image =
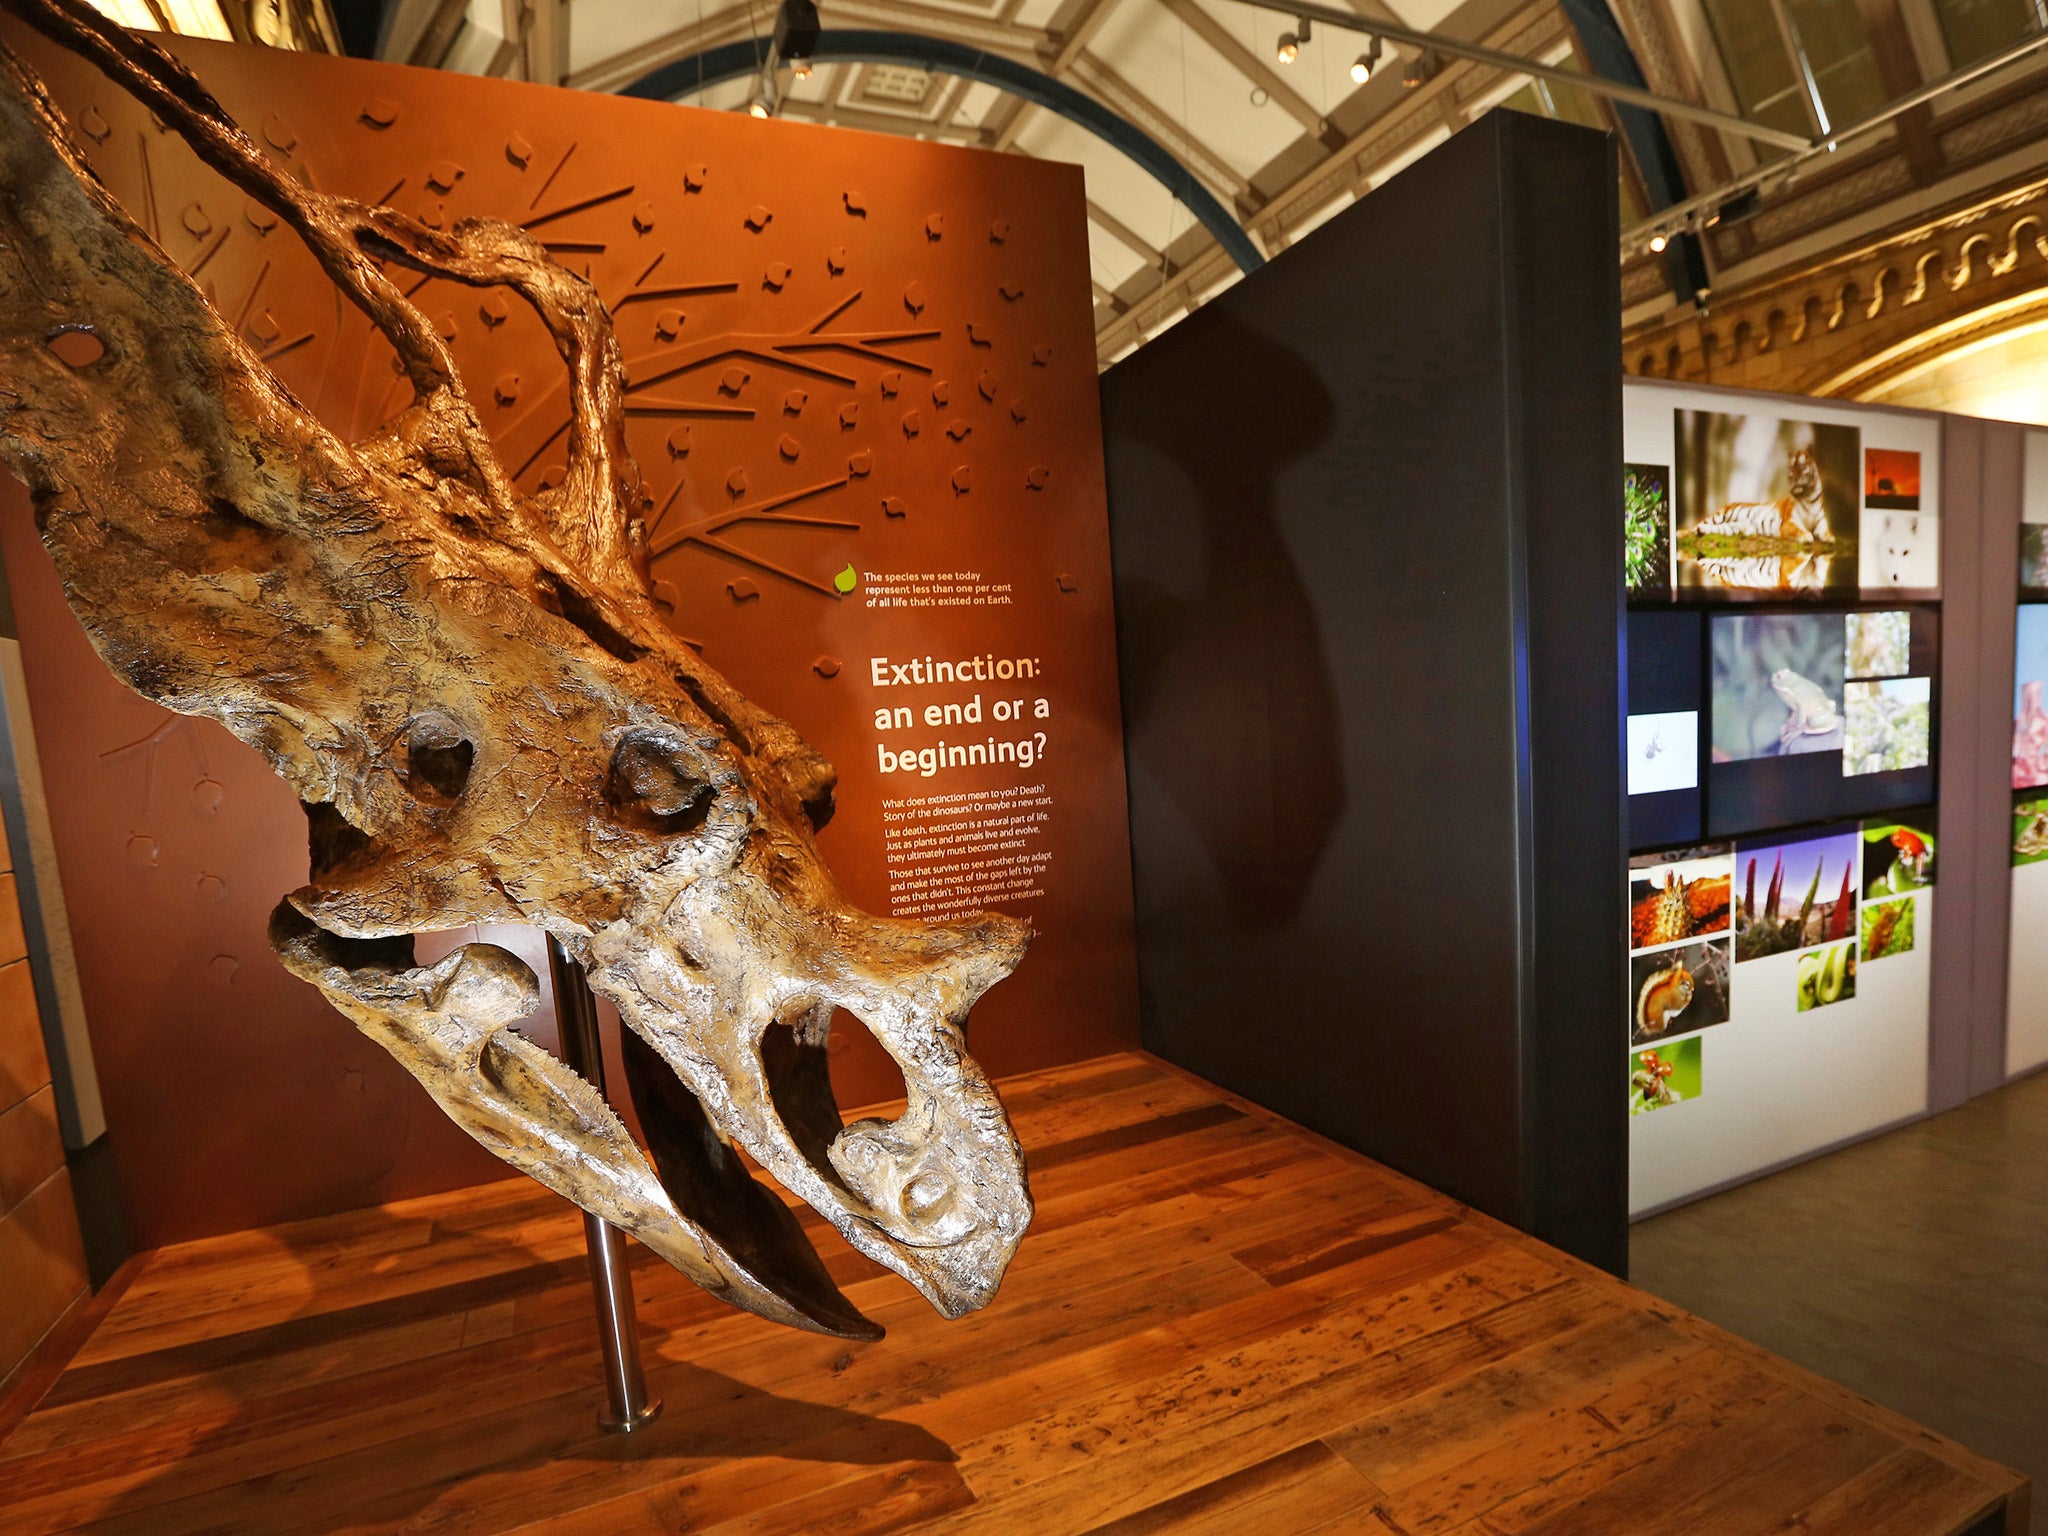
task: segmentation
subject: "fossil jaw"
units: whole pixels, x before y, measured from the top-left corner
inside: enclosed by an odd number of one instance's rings
[[[1020,923],[990,915],[950,929],[886,922],[847,910],[812,924],[788,924],[786,906],[751,917],[733,918],[750,882],[683,890],[666,910],[670,942],[644,945],[622,924],[590,940],[591,982],[696,1097],[721,1130],[782,1184],[827,1218],[855,1248],[902,1274],[949,1318],[987,1303],[1031,1217],[1022,1157],[993,1089],[964,1049],[964,1021],[982,992],[1021,959],[1028,932]],[[895,1121],[842,1125],[828,1085],[827,1040],[835,1008],[855,1016],[894,1060],[906,1085],[907,1108]]]
[[[273,916],[272,942],[282,961],[400,1061],[456,1123],[501,1159],[645,1242],[704,1288],[779,1323],[851,1337],[880,1336],[836,1288],[790,1211],[752,1177],[734,1151],[744,1152],[830,1221],[857,1250],[908,1279],[944,1316],[957,1317],[989,1301],[1032,1216],[1021,1154],[993,1091],[963,1048],[960,1025],[980,990],[989,946],[1013,966],[1025,943],[1023,925],[987,916],[958,934],[848,915],[858,943],[839,933],[834,996],[798,977],[782,988],[721,992],[720,978],[678,957],[717,952],[738,978],[758,978],[776,961],[741,933],[736,948],[693,926],[689,945],[651,944],[622,922],[583,940],[593,990],[615,1002],[628,1029],[626,1072],[654,1153],[654,1165],[590,1084],[515,1030],[538,1006],[538,983],[523,961],[492,944],[465,945],[431,966],[414,965],[410,937],[342,938],[304,915],[302,892]],[[865,1022],[904,1073],[908,1105],[898,1118],[842,1124],[829,1087],[827,1039],[838,1006]],[[918,986],[876,978],[868,957],[890,943],[927,953],[900,962]],[[961,963],[945,963],[949,937]]]

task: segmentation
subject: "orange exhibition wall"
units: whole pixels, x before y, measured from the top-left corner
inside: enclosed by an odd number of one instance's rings
[[[839,767],[839,813],[821,838],[826,858],[854,899],[879,914],[947,916],[990,905],[1031,919],[1040,934],[1022,968],[976,1009],[971,1048],[997,1074],[1133,1047],[1137,1041],[1128,844],[1081,171],[1003,155],[513,83],[263,50],[180,42],[179,52],[268,152],[316,188],[394,206],[435,224],[488,215],[523,225],[592,279],[615,314],[629,371],[630,444],[643,471],[660,601],[681,633],[750,696],[794,724]],[[16,605],[49,805],[130,1239],[138,1246],[368,1204],[506,1173],[443,1119],[413,1081],[272,960],[264,935],[269,910],[306,879],[305,822],[287,787],[216,725],[169,715],[112,680],[68,611],[18,485],[0,493],[0,543]],[[407,400],[389,349],[336,293],[289,230],[199,165],[179,140],[84,65],[9,31],[47,80],[102,177],[301,399],[352,440],[372,432]],[[566,379],[542,327],[511,295],[429,281],[414,294],[449,339],[508,468],[531,490],[558,471]],[[881,1050],[842,1014],[835,1083],[849,1106],[901,1091]],[[498,933],[542,972],[537,935]]]

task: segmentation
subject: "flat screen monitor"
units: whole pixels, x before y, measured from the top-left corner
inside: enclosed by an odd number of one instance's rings
[[[1934,800],[1939,610],[1927,605],[1716,614],[1708,619],[1707,836],[1725,837],[1924,805]]]
[[[1667,848],[1697,841],[1702,834],[1701,717],[1704,690],[1702,616],[1694,610],[1632,611],[1628,617],[1628,686],[1627,775],[1629,843],[1635,849]]]

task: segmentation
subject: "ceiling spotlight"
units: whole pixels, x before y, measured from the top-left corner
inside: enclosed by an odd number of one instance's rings
[[[814,0],[780,0],[771,39],[771,66],[777,60],[790,66],[796,79],[809,78],[819,39],[821,24]]]
[[[1410,62],[1403,78],[1404,86],[1411,89],[1421,86],[1436,75],[1440,67],[1440,59],[1433,49],[1425,49]]]
[[[1666,234],[1661,231],[1651,236],[1648,242],[1648,248],[1652,253],[1660,254],[1666,250],[1669,242]]]
[[[751,116],[758,119],[767,119],[774,115],[773,104],[765,91],[757,91],[748,104],[748,111]]]
[[[1280,34],[1276,49],[1276,61],[1284,65],[1293,63],[1299,54],[1300,40],[1295,33],[1288,31]]]
[[[1762,203],[1760,188],[1750,187],[1728,199],[1715,208],[1705,221],[1707,228],[1738,222],[1755,214]]]
[[[1383,48],[1382,40],[1375,35],[1370,40],[1367,50],[1356,58],[1350,66],[1350,78],[1355,85],[1363,85],[1368,82],[1381,60]]]

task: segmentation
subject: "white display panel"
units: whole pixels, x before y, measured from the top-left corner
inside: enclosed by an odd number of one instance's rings
[[[1763,834],[1735,844],[1730,932],[1681,944],[1644,945],[1640,916],[1630,939],[1631,1215],[1640,1216],[1919,1115],[1927,1110],[1933,885],[1918,878],[1867,888],[1905,875],[1885,821],[1875,818],[1825,834]],[[1940,417],[1632,380],[1624,386],[1624,445],[1632,599],[1700,604],[1741,615],[1750,599],[1847,605],[1940,596]],[[1919,736],[1932,712],[1932,677],[1889,660],[1887,623],[1912,635],[1902,617],[1871,610],[1848,618],[1839,742],[1845,776],[1925,765]],[[1898,819],[1925,833],[1923,872],[1932,881],[1933,820],[1908,813]],[[1725,998],[1715,991],[1716,941],[1728,949]],[[2044,877],[2041,951],[2048,955],[2048,877]],[[1831,840],[1827,861],[1792,849]],[[1644,1007],[1668,1028],[1646,1040]],[[1743,757],[1716,736],[1717,762]],[[1782,848],[1787,858],[1781,882],[1768,875]],[[1748,868],[1753,851],[1764,860],[1752,888]],[[1660,1053],[1647,1071],[1642,1052]],[[2048,454],[2039,475],[2048,491]]]
[[[1927,1107],[1932,923],[1938,870],[1936,820],[1923,813],[1637,856],[1630,868],[1630,1213],[1641,1216],[1921,1114]]]
[[[1695,788],[1698,783],[1698,711],[1627,716],[1627,793],[1631,795]]]
[[[1758,520],[1787,519],[1786,527],[1812,518],[1786,461],[1803,450],[1828,467],[1834,520],[1855,519],[1855,568],[1834,571],[1826,587],[1807,585],[1812,574],[1783,570],[1783,591],[1789,594],[1829,591],[1852,599],[1858,590],[1874,596],[1888,589],[1931,596],[1940,583],[1940,418],[1932,415],[1839,407],[1816,400],[1755,397],[1630,380],[1624,384],[1624,452],[1627,463],[1664,469],[1677,534],[1685,528],[1687,494],[1678,413],[1709,413],[1732,420],[1714,448],[1714,486],[1706,508],[1754,531]],[[1663,557],[1679,582],[1679,595],[1705,595],[1712,587],[1687,590],[1684,558],[1668,547]],[[1755,562],[1733,557],[1723,565],[1736,570]]]
[[[1895,899],[1914,905],[1917,942],[1912,951],[1858,964],[1855,996],[1805,1011],[1798,1009],[1798,953],[1755,959],[1734,965],[1729,1021],[1699,1032],[1701,1090],[1697,1097],[1631,1117],[1630,1213],[1633,1218],[1924,1112],[1926,1097],[1930,934],[1936,890],[1924,889]]]
[[[2006,1069],[2008,1076],[2048,1065],[2048,862],[2031,862],[2013,867],[2007,1010]]]
[[[2022,510],[2022,521],[2028,523],[2048,523],[2048,432],[2030,431],[2026,434]]]

